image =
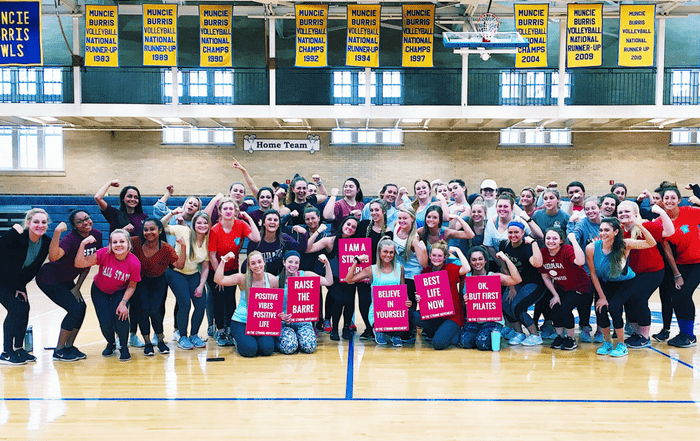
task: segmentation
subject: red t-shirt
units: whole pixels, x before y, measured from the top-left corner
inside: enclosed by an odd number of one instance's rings
[[[446,263],[441,270],[447,270],[452,297],[453,304],[455,309],[455,314],[443,318],[455,322],[458,326],[462,327],[465,321],[464,302],[459,290],[459,284],[463,277],[459,273],[461,267],[451,263]],[[427,274],[432,272],[432,266],[430,265],[422,270],[421,274]]]
[[[217,223],[211,230],[209,237],[208,251],[216,251],[216,258],[220,261],[222,256],[230,252],[234,253],[236,257],[226,262],[224,270],[228,271],[239,268],[239,261],[238,257],[243,244],[244,240],[252,231],[250,227],[246,222],[236,219],[233,224],[231,231],[227,233],[223,230],[221,223]]]
[[[632,249],[629,254],[628,261],[630,268],[637,274],[659,271],[664,269],[664,261],[657,247],[655,246],[650,248],[640,250]],[[648,221],[643,223],[644,227],[649,231],[654,239],[660,244],[663,239],[663,226],[658,222],[652,222]],[[623,238],[631,238],[630,232],[625,231]],[[638,239],[645,240],[645,236],[641,235]]]
[[[146,277],[153,278],[161,276],[171,264],[175,263],[178,259],[178,255],[172,246],[165,242],[161,242],[160,248],[150,257],[146,257],[143,251],[142,245],[139,237],[132,237],[133,254],[137,257],[141,264],[141,276]]]
[[[675,229],[675,233],[667,239],[676,247],[676,264],[692,264],[700,262],[700,208],[685,206],[680,208],[679,216],[673,222]]]
[[[116,256],[106,247],[98,250],[96,254],[97,262],[99,266],[97,274],[94,277],[93,283],[103,292],[110,295],[122,289],[126,289],[131,281],[137,282],[141,281],[141,265],[138,259],[131,253],[128,254],[125,260],[121,261],[116,258]]]
[[[539,268],[539,272],[543,274],[548,274],[553,282],[558,285],[566,291],[577,291],[583,293],[591,292],[591,288],[590,277],[583,267],[575,264],[575,253],[572,245],[564,244],[555,256],[551,256],[547,248],[542,248],[541,251],[543,258],[543,265]]]

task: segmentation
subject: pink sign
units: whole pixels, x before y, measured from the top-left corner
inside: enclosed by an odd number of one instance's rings
[[[287,311],[292,317],[290,322],[313,322],[318,321],[319,317],[320,301],[320,278],[315,276],[313,277],[289,277],[287,284]]]
[[[355,274],[367,267],[371,266],[372,256],[371,238],[359,238],[357,239],[339,239],[339,277],[342,283],[343,282],[356,256],[366,255],[370,257],[368,262],[362,262],[357,265]]]
[[[416,294],[421,296],[419,304],[421,316],[423,320],[453,315],[455,311],[453,303],[448,274],[446,270],[426,274],[418,275],[414,277],[416,288]]]
[[[408,309],[406,303],[408,299],[406,285],[389,285],[385,286],[373,286],[372,289],[374,317],[374,329],[379,332],[407,331],[409,326]]]
[[[256,288],[254,287],[249,289],[247,304],[247,315],[246,334],[258,336],[279,336],[281,332],[281,319],[279,315],[283,312],[284,296],[284,290],[279,288]]]
[[[467,322],[490,322],[503,320],[501,297],[501,285],[499,276],[491,275],[493,276],[475,276],[465,277],[465,292],[467,297],[466,308]]]

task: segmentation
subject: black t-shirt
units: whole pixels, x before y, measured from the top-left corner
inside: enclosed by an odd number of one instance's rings
[[[317,195],[308,196],[305,202],[300,204],[295,201],[293,201],[285,206],[292,212],[296,210],[298,212],[297,216],[291,216],[292,225],[301,225],[305,224],[304,213],[304,208],[311,206],[316,206],[317,202]]]
[[[522,284],[526,284],[533,283],[538,284],[543,283],[538,270],[532,266],[529,260],[533,256],[532,244],[526,244],[524,241],[515,249],[508,240],[501,241],[499,249],[507,255],[517,268],[522,278]]]
[[[373,229],[369,227],[372,220],[368,219],[360,222],[357,228],[355,237],[362,238],[367,237],[371,238],[372,243],[371,252],[372,264],[376,264],[377,256],[377,250],[378,244],[382,237],[386,236],[393,239],[393,233],[391,230],[387,230],[382,233],[377,232]]]

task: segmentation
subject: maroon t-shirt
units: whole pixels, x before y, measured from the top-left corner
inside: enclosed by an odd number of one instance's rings
[[[81,242],[84,238],[74,231],[71,231],[60,241],[59,246],[65,253],[62,258],[54,262],[49,262],[43,265],[36,278],[37,283],[48,284],[46,285],[74,281],[76,277],[82,273],[85,269],[75,267],[75,258]],[[92,229],[90,233],[96,240],[85,247],[84,254],[86,257],[94,253],[102,247],[102,233],[96,229]]]
[[[551,256],[547,248],[542,248],[541,251],[543,258],[543,265],[539,269],[539,273],[548,274],[553,282],[558,285],[566,291],[577,291],[583,293],[591,292],[591,286],[590,277],[583,267],[574,264],[575,254],[573,246],[566,244],[561,247],[559,251],[555,256]]]
[[[158,277],[165,273],[167,268],[178,260],[178,256],[173,247],[166,242],[161,242],[160,247],[153,256],[148,257],[144,254],[140,238],[138,237],[131,238],[133,248],[132,252],[138,259],[141,264],[141,276],[152,278]]]

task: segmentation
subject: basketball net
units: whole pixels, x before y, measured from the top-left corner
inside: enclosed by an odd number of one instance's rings
[[[477,32],[481,35],[483,42],[490,42],[494,38],[497,31],[500,23],[497,17],[492,13],[483,13],[479,18],[476,24],[476,28]]]

